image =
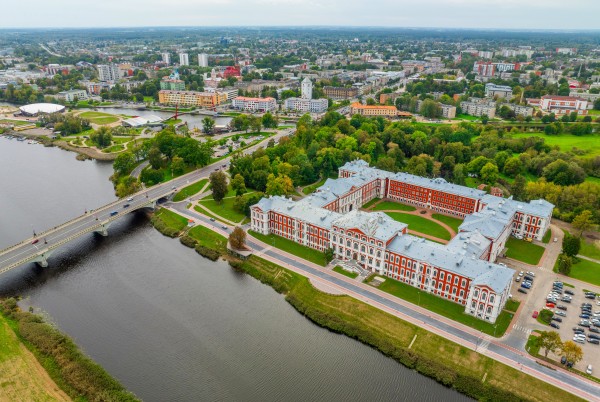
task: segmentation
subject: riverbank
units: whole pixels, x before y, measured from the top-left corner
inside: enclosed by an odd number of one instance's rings
[[[299,312],[318,325],[358,340],[376,349],[385,355],[410,368],[466,395],[479,400],[508,401],[517,400],[548,401],[553,400],[576,401],[581,399],[559,388],[555,387],[501,363],[463,347],[350,297],[326,294],[313,287],[308,279],[265,260],[253,256],[244,262],[234,261],[230,263],[233,267],[250,275],[285,295],[285,299]]]
[[[115,379],[110,376],[104,369],[82,353],[72,340],[47,323],[40,316],[19,310],[16,299],[11,298],[0,301],[0,321],[2,340],[0,367],[6,364],[12,356],[18,356],[14,348],[26,348],[36,358],[41,366],[34,365],[27,361],[27,354],[21,350],[19,354],[26,357],[22,359],[24,365],[34,369],[15,372],[12,362],[9,370],[0,370],[0,393],[6,393],[8,400],[70,400],[139,401],[136,397],[128,391]],[[10,397],[13,392],[18,393]]]
[[[236,269],[246,273],[270,286],[278,292],[285,295],[285,299],[299,312],[318,325],[332,331],[346,335],[368,345],[409,368],[414,370],[464,394],[479,400],[507,401],[518,400],[547,401],[551,400],[576,401],[580,399],[569,393],[483,355],[461,346],[348,296],[331,295],[320,291],[313,287],[307,278],[255,256],[243,261],[230,259],[230,265]]]

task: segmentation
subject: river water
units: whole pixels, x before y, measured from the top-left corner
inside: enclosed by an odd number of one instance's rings
[[[22,308],[32,306],[73,338],[82,349],[133,392],[145,401],[180,401],[229,400],[259,401],[362,400],[463,401],[467,398],[409,370],[361,343],[318,327],[299,314],[276,292],[249,276],[235,272],[224,263],[204,259],[175,240],[163,236],[153,229],[142,211],[125,216],[110,227],[107,238],[91,234],[69,244],[51,257],[48,268],[43,269],[33,264],[23,266],[0,276],[0,295],[23,295]],[[46,148],[0,137],[0,249],[30,236],[32,230],[42,230],[115,199],[108,178],[113,171],[109,164],[92,161],[77,161],[74,154],[55,148]]]

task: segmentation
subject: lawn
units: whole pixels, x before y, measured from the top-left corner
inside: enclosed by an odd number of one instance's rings
[[[299,244],[295,242],[273,234],[265,235],[252,231],[247,232],[252,236],[265,243],[273,246],[294,255],[322,266],[326,266],[328,262],[325,257],[324,253]]]
[[[546,144],[552,146],[556,145],[560,147],[561,151],[566,152],[570,151],[574,147],[588,152],[585,156],[595,156],[600,155],[600,139],[597,135],[577,136],[570,134],[562,134],[549,136],[544,134],[520,133],[512,134],[512,138],[520,138],[536,136],[544,138]]]
[[[416,208],[412,206],[406,205],[400,203],[387,201],[382,201],[370,210],[375,211],[389,210],[400,211],[414,211],[417,209]]]
[[[463,222],[463,220],[459,218],[452,217],[440,214],[432,214],[432,217],[437,220],[444,223],[449,226],[456,232],[458,232],[458,228]]]
[[[600,260],[600,248],[594,244],[593,243],[589,243],[585,240],[582,239],[581,243],[581,247],[579,253],[580,254],[587,257],[595,259]]]
[[[237,223],[247,219],[245,215],[233,209],[235,198],[226,198],[221,201],[221,203],[218,203],[212,199],[212,195],[209,199],[204,199],[200,201],[200,205],[205,207],[214,213],[214,214],[232,222]]]
[[[198,193],[207,183],[209,179],[203,179],[186,187],[181,190],[174,196],[173,201],[176,202],[181,201],[189,197]]]
[[[110,124],[119,121],[118,117],[111,114],[99,112],[91,111],[87,111],[80,114],[79,113],[79,117],[84,118],[95,124],[102,125]]]
[[[537,265],[546,248],[523,240],[516,239],[516,238],[510,236],[506,243],[507,252],[505,256],[532,265]]]
[[[407,214],[399,212],[386,212],[390,217],[397,221],[408,224],[409,229],[417,232],[429,235],[446,240],[450,240],[451,237],[449,232],[443,227],[432,221],[420,216]]]
[[[506,303],[504,309],[505,310],[512,312],[516,312],[518,309],[520,305],[520,302],[516,300],[512,299],[509,299]]]
[[[587,176],[585,179],[586,182],[593,183],[599,185],[600,185],[600,178],[597,177]]]
[[[369,208],[376,203],[381,200],[380,198],[376,198],[364,204],[361,208],[363,209],[367,209]]]
[[[323,185],[327,179],[328,178],[324,178],[318,181],[318,182],[305,187],[302,191],[303,194],[307,195],[313,193],[317,189]]]
[[[493,336],[500,337],[503,335],[511,321],[513,314],[503,311],[498,318],[495,324],[489,323],[464,313],[464,306],[442,298],[391,278],[385,277],[385,281],[377,287],[381,290],[412,303],[416,304],[433,312]]]
[[[18,126],[35,124],[34,122],[21,120],[20,120],[0,119],[0,124],[11,124],[15,126]]]
[[[576,279],[587,282],[594,285],[600,286],[600,264],[587,260],[580,258],[579,257],[578,262],[573,263],[569,276]]]
[[[452,120],[463,120],[474,121],[479,120],[479,117],[465,114],[459,114]]]
[[[348,271],[339,266],[337,266],[333,268],[333,272],[334,271],[350,278],[355,279],[358,275],[358,273]]]
[[[198,225],[189,230],[188,235],[193,238],[201,245],[208,248],[215,249],[222,252],[226,252],[227,243],[227,239],[223,236],[201,225]]]
[[[164,208],[161,208],[157,213],[156,211],[156,216],[161,220],[168,226],[179,231],[183,230],[188,224],[188,219],[171,211]]]
[[[116,144],[109,147],[101,149],[102,152],[105,153],[111,153],[123,151],[127,148],[121,144]]]
[[[551,230],[547,230],[547,231],[542,240],[542,241],[544,244],[548,244],[552,235],[552,234]]]

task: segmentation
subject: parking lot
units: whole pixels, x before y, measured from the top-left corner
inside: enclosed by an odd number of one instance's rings
[[[563,282],[562,291],[560,291],[560,286],[555,288],[558,297],[554,307],[547,303],[546,297],[553,292],[553,282],[545,286],[544,293],[537,293],[545,295],[543,299],[538,300],[540,313],[544,310],[552,311],[554,314],[552,322],[560,328],[555,328],[547,327],[547,330],[553,330],[558,332],[563,342],[569,340],[573,340],[575,332],[573,328],[578,328],[582,330],[585,335],[585,340],[576,342],[583,349],[583,359],[574,367],[584,372],[588,364],[592,364],[594,370],[593,375],[597,377],[600,372],[600,345],[588,342],[589,335],[596,336],[600,339],[600,325],[581,326],[582,303],[586,303],[591,305],[591,316],[588,320],[588,322],[595,318],[600,319],[600,315],[594,318],[593,314],[600,314],[600,299],[597,298],[591,299],[585,297],[584,289],[570,286],[567,282]],[[549,354],[548,357],[560,361],[560,356]],[[563,298],[567,296],[571,298],[570,302]]]

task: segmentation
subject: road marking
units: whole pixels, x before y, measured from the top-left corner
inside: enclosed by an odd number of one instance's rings
[[[411,348],[417,338],[417,334],[415,334],[408,348],[408,349],[412,349]]]

